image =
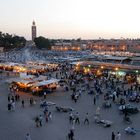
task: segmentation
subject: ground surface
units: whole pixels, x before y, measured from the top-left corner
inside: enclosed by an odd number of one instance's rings
[[[43,127],[37,128],[35,127],[34,118],[35,116],[43,113],[41,108],[39,107],[39,103],[41,98],[37,97],[37,104],[32,107],[29,104],[29,100],[30,94],[21,93],[21,98],[25,100],[25,108],[20,107],[22,102],[16,103],[16,112],[9,112],[7,109],[7,102],[7,96],[9,92],[7,83],[6,85],[3,80],[1,80],[0,87],[0,140],[25,140],[25,136],[28,131],[31,135],[32,140],[66,140],[66,136],[69,131],[71,127],[68,120],[69,114],[67,113],[60,113],[55,111],[55,108],[51,107],[49,111],[52,111],[52,118],[53,116],[52,122],[45,123],[45,119],[43,122]],[[122,121],[122,116],[118,112],[118,106],[114,104],[111,109],[105,109],[101,108],[101,118],[106,119],[113,121],[113,125],[109,128],[105,128],[94,123],[94,116],[96,108],[101,105],[104,97],[100,96],[98,102],[97,100],[97,105],[93,105],[93,96],[88,94],[84,93],[77,103],[71,102],[70,96],[71,92],[64,92],[63,89],[59,89],[56,93],[47,95],[47,101],[55,102],[58,105],[66,106],[70,106],[74,108],[79,112],[81,124],[80,125],[76,125],[75,130],[75,140],[111,140],[111,133],[113,130],[116,134],[119,130],[122,135],[122,140],[140,140],[140,132],[133,136],[125,134],[124,130],[128,125]],[[135,115],[131,116],[133,120],[132,126],[140,130],[140,113]],[[84,126],[83,121],[87,112],[89,113],[90,124]],[[134,104],[137,106],[140,108],[140,104]]]

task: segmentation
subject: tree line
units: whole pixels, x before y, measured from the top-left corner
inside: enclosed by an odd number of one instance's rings
[[[34,39],[34,40],[36,47],[40,49],[44,49],[51,50],[51,46],[53,45],[51,41],[52,40],[50,40],[47,38],[40,36]]]
[[[4,47],[4,49],[8,49],[19,48],[25,46],[26,42],[26,39],[23,37],[15,35],[12,35],[8,33],[2,33],[0,30],[0,47]]]
[[[4,50],[7,50],[16,48],[20,48],[24,47],[26,43],[26,39],[23,37],[15,35],[12,35],[8,33],[2,33],[0,30],[0,47],[4,47]],[[59,39],[50,39],[40,36],[34,39],[35,44],[38,49],[44,49],[51,50],[51,46],[55,45],[55,43],[60,42],[63,40]],[[65,42],[69,43],[70,42],[74,40],[67,39],[63,39],[64,43]],[[76,40],[78,41],[82,40],[80,39],[80,38]]]

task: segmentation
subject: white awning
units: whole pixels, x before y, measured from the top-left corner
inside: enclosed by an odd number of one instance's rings
[[[47,85],[50,84],[57,83],[61,80],[55,79],[49,79],[51,80],[47,80],[39,82],[35,84],[32,85],[37,87],[41,86]]]

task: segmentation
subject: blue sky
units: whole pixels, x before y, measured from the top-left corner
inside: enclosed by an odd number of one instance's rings
[[[140,7],[139,9],[140,1],[138,0],[0,0],[0,30],[3,32],[8,32],[14,34],[25,36],[27,39],[31,39],[30,27],[34,19],[37,25],[37,32],[38,36],[44,36],[50,38],[77,38],[79,37],[87,39],[97,38],[101,37],[106,38],[119,38],[123,37],[128,38],[140,38],[140,17],[139,19]]]

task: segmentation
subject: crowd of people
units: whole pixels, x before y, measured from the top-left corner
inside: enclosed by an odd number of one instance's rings
[[[93,105],[95,105],[96,106],[99,98],[101,96],[105,97],[103,99],[105,103],[124,105],[129,102],[132,97],[133,93],[138,101],[139,98],[140,86],[136,81],[128,84],[120,83],[119,78],[114,75],[114,76],[108,74],[108,75],[99,76],[99,77],[94,74],[88,73],[82,73],[74,70],[74,68],[70,65],[66,63],[67,64],[59,65],[58,71],[52,72],[52,76],[53,75],[61,80],[61,86],[64,90],[66,92],[71,92],[70,99],[75,102],[75,105],[85,93],[93,95]],[[13,110],[14,112],[16,109],[16,105],[15,107],[16,102],[21,102],[21,106],[24,108],[25,107],[25,103],[24,99],[21,98],[16,87],[10,87],[10,93],[8,96],[8,109],[9,111]],[[67,136],[69,140],[74,140],[75,132],[75,127],[76,123],[78,125],[82,123],[82,120],[78,111],[74,112],[70,112],[69,115],[69,122],[71,126],[71,128],[68,133]],[[47,106],[43,106],[43,109],[42,114],[36,116],[34,120],[35,122],[35,126],[38,127],[42,127],[44,121],[44,119],[47,124],[49,120],[50,121],[52,122],[52,110],[46,105]],[[116,134],[112,131],[111,140],[121,140],[121,133],[119,132]],[[87,112],[84,117],[83,124],[88,125],[89,125],[92,120],[89,119],[89,112]],[[94,115],[99,118],[100,116],[101,118],[101,107],[97,106],[96,110]],[[29,103],[32,107],[37,101],[32,97],[30,97],[29,102]],[[31,140],[31,139],[29,132],[26,136],[26,140]],[[126,110],[124,112],[123,111],[125,119],[129,114]],[[47,97],[46,92],[43,97],[42,97],[45,101]]]

